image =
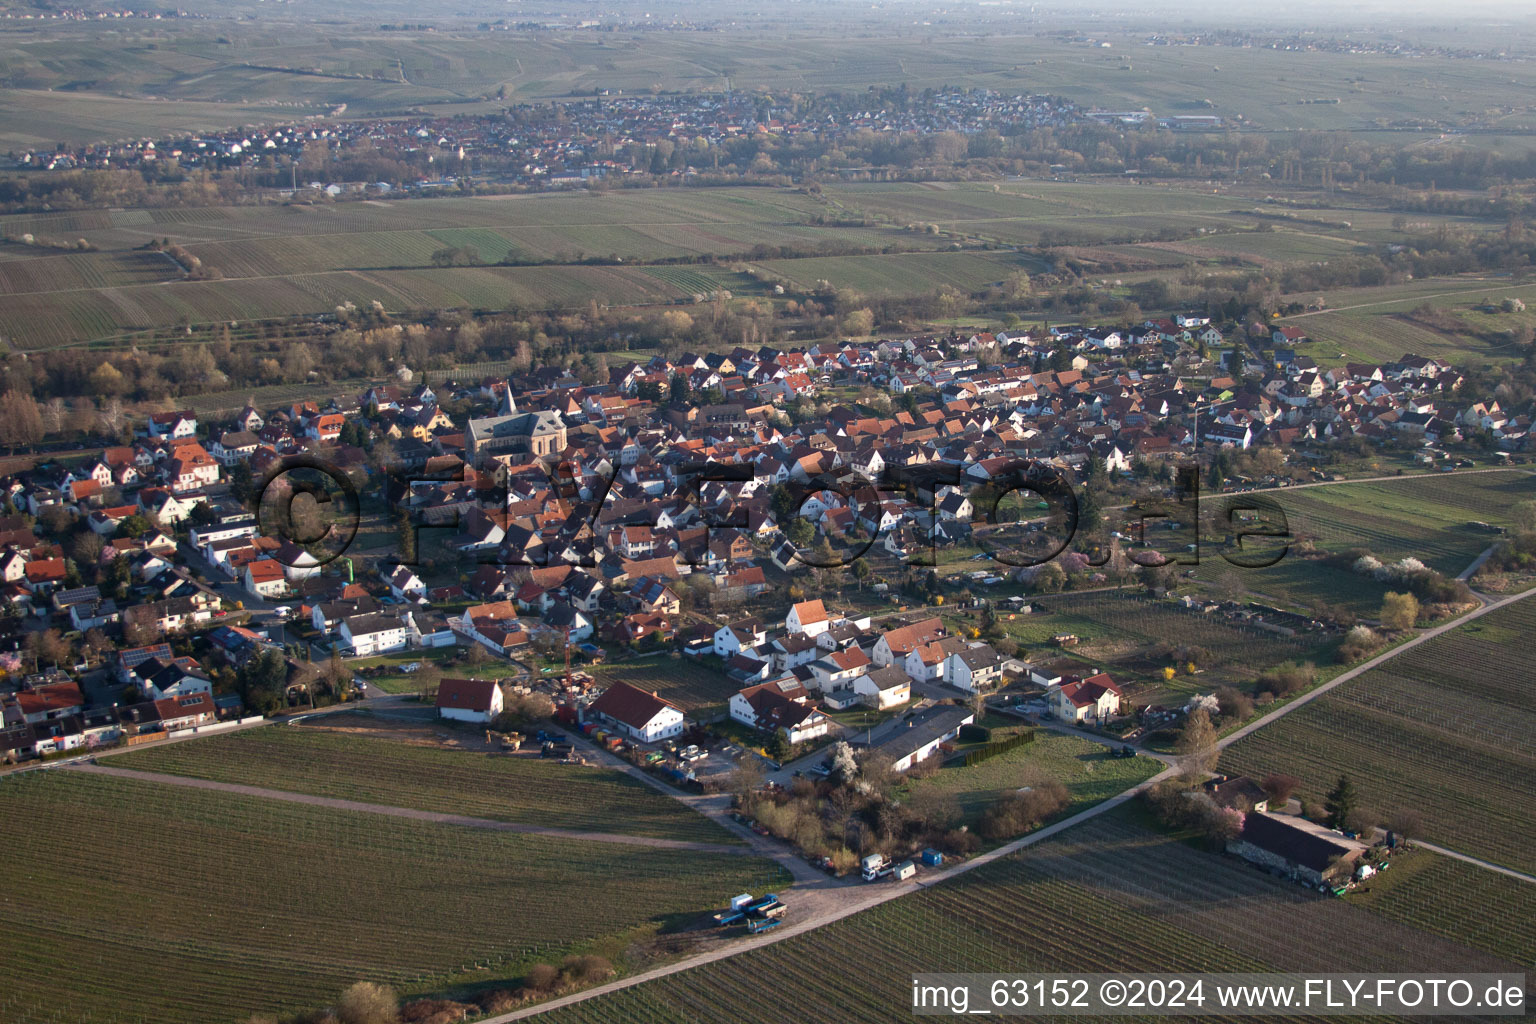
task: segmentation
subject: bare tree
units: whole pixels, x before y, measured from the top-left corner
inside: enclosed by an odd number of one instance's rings
[[[1423,829],[1423,821],[1422,816],[1418,810],[1411,808],[1402,808],[1397,811],[1388,819],[1387,828],[1395,834],[1399,840],[1405,844],[1422,835]]]
[[[1202,707],[1196,707],[1189,715],[1179,739],[1176,750],[1180,758],[1180,766],[1182,773],[1188,776],[1198,776],[1208,774],[1215,769],[1219,757],[1218,738],[1207,711]]]
[[[393,990],[386,986],[370,982],[358,982],[342,993],[336,1008],[336,1014],[340,1024],[395,1024],[399,1021],[398,1000]]]
[[[19,446],[34,444],[42,439],[44,432],[44,423],[38,404],[32,396],[24,392],[12,389],[0,396],[0,442],[14,449]]]

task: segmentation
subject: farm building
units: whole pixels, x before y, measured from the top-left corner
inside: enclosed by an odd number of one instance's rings
[[[444,678],[439,685],[436,702],[437,711],[442,718],[477,723],[487,723],[500,714],[503,708],[503,699],[500,687],[495,681],[474,679]]]
[[[1313,884],[1331,881],[1335,872],[1347,878],[1355,863],[1367,848],[1365,844],[1302,818],[1257,811],[1245,816],[1243,830],[1239,838],[1228,843],[1228,851],[1261,866],[1279,869]]]
[[[648,692],[623,682],[615,682],[582,712],[583,721],[607,723],[624,732],[637,742],[652,743],[681,734],[685,726],[685,716],[678,706],[652,692]]]
[[[1227,777],[1218,776],[1203,783],[1203,788],[1215,803],[1222,807],[1238,810],[1244,813],[1252,811],[1263,812],[1268,810],[1268,795],[1258,783],[1246,776]]]

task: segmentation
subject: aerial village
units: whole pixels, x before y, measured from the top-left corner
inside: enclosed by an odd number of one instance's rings
[[[938,764],[993,709],[1053,727],[1098,731],[1127,757],[1138,753],[1125,741],[1175,721],[1208,694],[1174,705],[1137,698],[1112,672],[1061,657],[1077,639],[1066,633],[1033,650],[997,629],[1061,591],[1102,586],[1109,571],[1145,576],[1154,599],[1175,601],[1158,559],[1103,569],[1076,552],[1046,565],[1007,565],[977,546],[988,516],[975,496],[1024,463],[1078,481],[1171,491],[1175,464],[1200,448],[1228,490],[1323,478],[1326,454],[1361,438],[1393,443],[1431,464],[1464,435],[1488,435],[1495,459],[1525,458],[1529,424],[1460,394],[1461,375],[1444,362],[1407,355],[1395,363],[1319,369],[1300,331],[1212,323],[1195,314],[1108,330],[1072,326],[677,355],[609,368],[607,381],[586,384],[559,367],[473,381],[416,382],[408,369],[364,391],[206,420],[189,409],[150,414],[132,441],[84,460],[51,459],[3,481],[4,686],[0,755],[10,761],[69,756],[374,698],[429,700],[442,720],[488,731],[536,696],[552,720],[683,788],[719,788],[747,752],[771,786],[834,773],[840,745],[876,752],[898,773]],[[364,515],[356,544],[328,552],[264,509],[267,491],[295,464],[316,465],[384,506]],[[1283,633],[1333,628],[1331,622],[1184,594],[1181,606]],[[510,739],[563,759],[583,758],[565,735],[541,728]],[[696,680],[707,697],[680,699],[643,682],[659,673]],[[1111,545],[1120,553],[1146,541],[1115,528]],[[876,484],[873,502],[836,482]],[[853,554],[827,561],[833,540]]]

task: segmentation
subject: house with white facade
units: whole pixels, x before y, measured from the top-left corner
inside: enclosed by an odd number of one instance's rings
[[[1107,673],[1101,672],[1083,679],[1066,682],[1052,691],[1049,698],[1051,710],[1060,720],[1077,723],[1095,723],[1105,720],[1119,712],[1122,690]]]
[[[830,628],[830,620],[822,600],[808,600],[792,606],[785,620],[785,627],[788,632],[814,637]]]
[[[831,720],[810,703],[809,691],[792,679],[774,680],[748,687],[733,695],[729,703],[730,717],[752,728],[769,733],[781,732],[789,743],[797,744],[826,735],[831,727]]]
[[[351,616],[342,619],[338,632],[338,647],[356,656],[363,657],[405,649],[409,645],[410,631],[402,617],[385,612],[378,612]]]
[[[715,633],[713,639],[713,654],[727,659],[744,650],[749,650],[766,642],[767,635],[763,625],[757,620],[747,619],[721,626]]]
[[[655,743],[681,734],[687,724],[682,708],[650,691],[646,691],[621,681],[616,681],[595,700],[584,709],[581,715],[583,722],[596,722],[612,727],[639,743]]]
[[[971,693],[989,690],[1001,680],[1003,659],[991,646],[984,643],[974,643],[950,654],[943,663],[942,679],[948,684]]]
[[[876,744],[873,749],[890,758],[894,771],[905,771],[913,765],[934,755],[947,742],[957,737],[961,727],[974,722],[975,714],[968,709],[952,705],[937,705],[914,713],[905,719],[902,726]]]
[[[446,719],[481,724],[488,723],[502,712],[504,705],[503,697],[499,684],[492,680],[445,678],[439,684],[436,701],[436,706],[439,716]]]

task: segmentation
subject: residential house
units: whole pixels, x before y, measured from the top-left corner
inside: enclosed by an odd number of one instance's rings
[[[877,710],[884,710],[909,702],[911,698],[911,680],[902,669],[894,665],[882,667],[871,667],[852,681],[851,687],[861,703]]]
[[[946,634],[941,618],[933,617],[888,631],[877,641],[872,653],[872,660],[879,668],[894,664],[903,664],[908,655],[919,645],[933,642]]]
[[[363,657],[405,649],[409,643],[409,629],[403,617],[384,612],[343,617],[339,629],[338,648],[359,657]]]
[[[942,678],[950,685],[972,693],[988,690],[995,686],[1002,678],[1003,657],[989,645],[983,643],[968,645],[965,649],[951,653],[944,662]]]
[[[908,715],[895,730],[875,744],[873,749],[890,759],[893,770],[901,772],[935,754],[947,742],[957,737],[961,727],[975,721],[975,714],[968,709],[952,705],[936,705]]]
[[[616,681],[582,711],[582,721],[608,724],[638,743],[655,743],[681,734],[685,727],[685,717],[681,708],[653,692],[648,692],[621,681]]]
[[[491,722],[502,712],[504,705],[502,690],[495,680],[444,678],[439,683],[436,700],[436,708],[440,717],[451,720],[483,724]]]
[[[1051,692],[1049,700],[1052,712],[1061,720],[1074,723],[1099,723],[1119,713],[1122,690],[1107,673],[1100,672],[1085,678],[1066,682]]]
[[[808,690],[793,680],[774,680],[747,687],[731,697],[729,708],[732,718],[752,728],[767,732],[781,732],[790,744],[798,744],[826,735],[831,727],[831,720],[810,703]]]
[[[808,600],[793,605],[785,618],[785,628],[791,633],[815,637],[830,627],[830,621],[822,600]]]

